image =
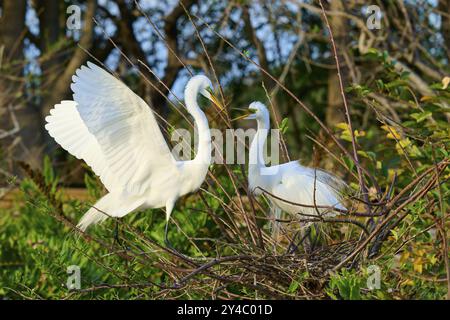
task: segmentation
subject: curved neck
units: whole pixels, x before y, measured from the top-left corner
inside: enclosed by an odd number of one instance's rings
[[[198,136],[198,146],[196,155],[192,162],[202,164],[209,166],[211,162],[211,136],[209,128],[208,121],[205,115],[198,105],[197,100],[198,90],[186,90],[185,95],[185,101],[187,110],[191,114],[194,119],[197,128]]]
[[[253,140],[250,147],[249,156],[249,168],[256,168],[265,167],[264,152],[263,154],[264,149],[264,145],[267,138],[270,127],[270,119],[257,119],[257,131]]]

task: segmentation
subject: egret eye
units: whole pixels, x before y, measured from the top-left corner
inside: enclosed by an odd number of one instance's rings
[[[258,111],[258,109],[252,108],[248,108],[248,111],[253,114],[253,113],[257,113]]]

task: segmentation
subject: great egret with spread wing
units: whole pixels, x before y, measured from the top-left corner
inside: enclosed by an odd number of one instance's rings
[[[204,180],[211,161],[211,137],[207,118],[197,103],[198,94],[203,95],[219,107],[220,105],[212,93],[212,83],[206,76],[198,75],[191,78],[185,87],[185,103],[188,111],[194,119],[199,135],[198,150],[194,159],[187,161],[178,161],[173,157],[156,121],[154,113],[145,102],[122,82],[98,66],[89,62],[86,66],[82,66],[72,78],[73,82],[71,86],[74,101],[63,101],[52,109],[46,119],[46,129],[59,145],[76,157],[85,161],[100,178],[109,193],[102,197],[84,214],[77,227],[84,231],[90,225],[104,221],[108,217],[122,217],[132,212],[149,208],[166,208],[166,229],[165,238],[167,242],[167,228],[171,213],[178,198],[198,189]]]
[[[272,205],[272,209],[275,220],[279,219],[282,211],[292,214],[301,214],[308,216],[316,217],[323,214],[331,214],[332,208],[345,210],[345,208],[341,203],[340,193],[347,186],[342,180],[320,169],[310,168],[301,165],[299,161],[293,161],[278,165],[267,167],[265,163],[263,154],[264,146],[270,127],[270,116],[267,107],[263,104],[259,102],[254,102],[249,105],[249,112],[237,119],[253,119],[257,121],[257,131],[251,143],[249,154],[248,177],[249,188],[253,194],[258,195],[265,193]],[[278,226],[274,220],[274,226]],[[275,231],[279,228],[275,227]]]

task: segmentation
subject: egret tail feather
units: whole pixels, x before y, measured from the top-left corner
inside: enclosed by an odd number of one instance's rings
[[[105,220],[110,216],[113,216],[109,213],[109,209],[114,209],[114,204],[110,195],[112,194],[107,194],[95,203],[83,216],[80,220],[77,226],[80,230],[84,231],[91,225],[103,222]]]
[[[77,227],[83,231],[85,231],[90,225],[99,223],[104,221],[109,217],[122,217],[135,210],[139,210],[145,201],[145,197],[139,196],[133,196],[129,195],[125,198],[119,194],[108,193],[100,199],[87,211],[78,224]]]

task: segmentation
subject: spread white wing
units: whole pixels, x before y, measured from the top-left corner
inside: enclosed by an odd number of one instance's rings
[[[89,146],[76,145],[83,136],[86,140],[89,135],[85,132],[74,136],[76,141],[63,140],[55,135],[55,140],[71,153],[84,159],[101,178],[108,190],[124,190],[134,194],[142,194],[151,184],[153,175],[157,172],[159,177],[162,171],[169,176],[175,173],[176,163],[160,130],[154,115],[149,106],[138,96],[119,80],[101,68],[88,62],[88,67],[82,66],[72,78],[73,82],[71,86],[78,113],[82,122],[90,135],[94,138],[97,143],[95,152],[100,153],[99,160],[90,160],[91,153],[84,150]],[[74,125],[69,129],[73,132]]]
[[[50,115],[45,118],[47,123],[45,127],[49,133],[55,140],[63,148],[78,159],[83,159],[100,178],[108,191],[112,191],[121,186],[114,180],[114,176],[111,172],[104,158],[103,153],[96,139],[88,130],[81,118],[74,101],[63,101],[50,110]]]

